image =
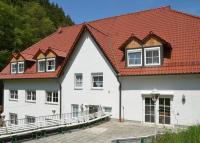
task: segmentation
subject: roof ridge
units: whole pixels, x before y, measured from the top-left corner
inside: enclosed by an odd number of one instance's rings
[[[171,11],[176,13],[180,14],[194,18],[196,18],[200,20],[200,16],[196,16],[192,14],[185,13],[185,12],[172,9],[170,9]]]
[[[170,5],[166,5],[168,6],[163,6],[155,8],[148,9],[146,10],[142,10],[134,12],[127,13],[119,15],[107,17],[95,20],[89,21],[87,23],[91,23],[104,20],[116,18],[123,16],[131,15],[136,14],[138,14],[144,12],[152,11],[162,9],[171,9]],[[86,23],[84,21],[83,23],[80,24]]]

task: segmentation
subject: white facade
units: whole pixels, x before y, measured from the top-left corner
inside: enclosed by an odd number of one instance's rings
[[[171,125],[188,125],[200,123],[200,112],[199,108],[200,98],[200,75],[165,75],[159,76],[130,76],[121,78],[122,84],[122,107],[124,107],[124,113],[122,110],[122,114],[124,114],[124,118],[128,120],[134,120],[142,122],[145,122],[144,116],[145,114],[145,106],[144,97],[152,97],[151,93],[155,91],[160,94],[159,96],[160,98],[165,97],[171,99]],[[159,99],[156,104],[157,104],[156,109],[156,122],[159,123],[158,115],[159,115],[158,107],[159,105]],[[185,97],[185,103],[182,102],[183,96]]]
[[[62,113],[67,113],[72,112],[72,105],[78,105],[79,111],[81,110],[81,107],[85,107],[88,105],[96,105],[103,108],[106,107],[113,110],[111,112],[113,118],[119,118],[119,83],[116,77],[116,74],[112,67],[105,57],[102,52],[89,33],[85,32],[77,44],[74,52],[60,79],[31,79],[9,80],[4,81],[4,114],[7,120],[9,117],[9,113],[14,113],[18,115],[18,118],[25,118],[25,116],[41,116],[60,113],[60,104]],[[122,118],[129,120],[134,120],[143,123],[145,122],[145,97],[152,97],[152,92],[158,93],[160,98],[165,97],[170,99],[170,124],[175,125],[188,125],[195,124],[200,122],[200,112],[199,108],[200,100],[200,75],[196,74],[192,75],[171,75],[139,76],[133,76],[121,77],[120,79],[122,86]],[[60,97],[57,104],[52,104],[46,103],[46,91],[58,91],[58,95],[60,96],[60,87],[62,89],[61,96],[61,105],[60,102]],[[103,76],[103,88],[99,89],[92,89],[92,75],[100,72]],[[25,100],[26,90],[36,90],[36,102],[32,103]],[[82,74],[82,87],[78,89],[75,86],[75,74]],[[10,90],[18,90],[18,101],[13,101],[9,99],[10,95]],[[156,104],[156,122],[159,123],[159,101]],[[185,101],[183,104],[183,97]]]
[[[97,105],[103,107],[101,108],[108,107],[112,107],[112,114],[114,118],[118,118],[119,114],[119,83],[111,66],[102,53],[97,45],[88,32],[85,32],[82,36],[80,40],[77,45],[76,50],[72,56],[70,62],[65,70],[65,72],[62,78],[62,105],[63,112],[71,112],[71,105],[74,104],[79,105],[79,107],[87,105]],[[92,79],[91,75],[94,73],[103,73],[103,89],[92,89]],[[75,89],[74,83],[75,79],[74,78],[76,73],[82,73],[83,77],[83,85],[82,89]]]
[[[4,111],[3,113],[5,116],[6,121],[8,119],[9,121],[9,114],[12,113],[17,114],[19,120],[20,119],[24,118],[27,116],[31,116],[35,117],[39,116],[52,115],[55,109],[55,114],[59,114],[60,110],[59,102],[56,104],[51,104],[46,102],[46,91],[58,91],[58,96],[60,92],[59,83],[52,79],[53,80],[48,79],[44,80],[25,79],[23,80],[19,79],[21,80],[8,80],[4,81]],[[35,90],[36,92],[36,100],[37,101],[33,102],[26,101],[26,91],[29,90]],[[10,90],[17,90],[18,92],[18,98],[19,99],[15,100],[10,99]]]

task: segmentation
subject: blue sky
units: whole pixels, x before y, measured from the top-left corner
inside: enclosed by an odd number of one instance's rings
[[[161,6],[165,6],[170,5],[172,9],[178,10],[184,12],[200,16],[200,0],[50,0],[51,2],[58,3],[60,7],[62,7],[66,14],[70,15],[73,20],[76,24],[94,20],[109,17],[123,14],[130,13],[142,10],[160,7]]]

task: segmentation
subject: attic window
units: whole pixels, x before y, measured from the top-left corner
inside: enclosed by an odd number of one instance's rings
[[[144,54],[145,66],[160,65],[161,58],[160,57],[160,47],[153,47],[151,48],[145,48],[144,50]]]
[[[51,71],[55,71],[55,58],[50,58],[46,60],[46,71],[50,72]]]
[[[24,73],[24,62],[18,62],[18,73]]]
[[[45,67],[46,63],[45,59],[40,59],[42,60],[38,60],[38,72],[45,72]]]
[[[17,73],[17,63],[11,63],[11,73],[13,74]]]
[[[127,63],[128,67],[137,66],[142,66],[142,49],[134,49],[132,50],[127,50]]]

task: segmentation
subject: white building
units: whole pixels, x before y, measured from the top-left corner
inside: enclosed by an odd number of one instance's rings
[[[16,124],[16,119],[25,118],[29,121],[33,121],[35,117],[53,114],[58,114],[88,110],[92,112],[102,109],[111,114],[113,118],[138,121],[147,124],[152,123],[156,120],[157,124],[184,125],[190,125],[200,123],[200,54],[200,18],[172,10],[168,7],[154,9],[95,21],[69,27],[61,28],[51,35],[32,46],[21,52],[13,54],[9,64],[2,71],[0,77],[4,83],[4,112],[5,118],[11,120]],[[155,99],[155,105],[153,100],[151,99]]]

